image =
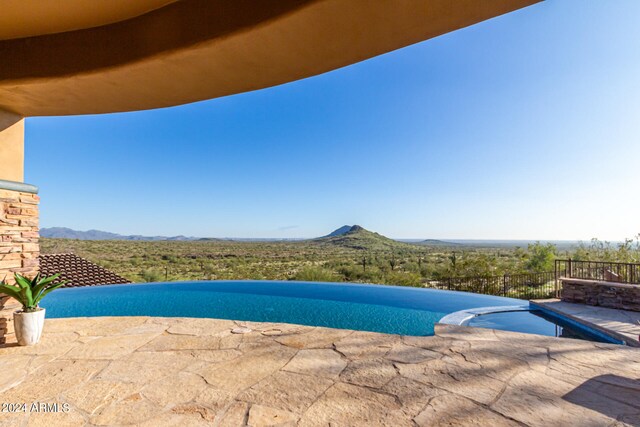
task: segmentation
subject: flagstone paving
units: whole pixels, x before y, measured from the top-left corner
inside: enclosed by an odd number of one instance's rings
[[[163,426],[453,426],[640,426],[640,350],[621,346],[438,324],[435,337],[412,337],[282,324],[241,322],[212,319],[113,317],[57,319],[47,320],[42,343],[32,347],[19,347],[9,344],[0,348],[0,403],[5,405],[0,415],[0,426],[96,426],[119,425]],[[231,330],[241,325],[253,329],[249,334],[232,334]]]

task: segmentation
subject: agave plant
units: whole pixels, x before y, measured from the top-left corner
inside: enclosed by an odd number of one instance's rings
[[[61,275],[57,274],[51,276],[43,277],[38,273],[33,279],[29,279],[17,273],[14,276],[17,285],[10,285],[3,281],[0,284],[0,293],[12,297],[22,304],[24,312],[33,312],[39,309],[38,304],[44,296],[67,283],[67,281],[63,281],[55,284],[52,283]]]

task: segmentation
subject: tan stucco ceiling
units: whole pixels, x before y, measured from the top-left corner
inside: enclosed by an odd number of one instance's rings
[[[36,36],[101,26],[128,19],[138,16],[176,1],[177,0],[0,0],[0,40]]]
[[[0,108],[26,116],[86,114],[138,110],[170,106],[268,87],[319,74],[452,31],[540,1],[536,0],[274,0],[182,0],[125,21],[73,31],[0,41]],[[143,1],[149,8],[162,2]]]

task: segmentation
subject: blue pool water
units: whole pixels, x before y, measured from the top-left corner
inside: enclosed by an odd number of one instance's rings
[[[622,344],[622,342],[614,338],[610,337],[565,318],[559,317],[541,310],[521,310],[487,314],[478,316],[472,319],[465,324],[469,326],[503,330],[515,332],[531,333],[542,335],[585,340],[598,342],[609,343]]]
[[[278,322],[409,335],[433,335],[435,323],[447,314],[464,309],[492,306],[509,306],[521,304],[521,300],[468,293],[380,285],[263,281],[212,281],[208,282],[180,282],[105,286],[61,289],[49,294],[42,304],[47,310],[48,318],[94,316],[149,316],[213,318],[252,321]]]

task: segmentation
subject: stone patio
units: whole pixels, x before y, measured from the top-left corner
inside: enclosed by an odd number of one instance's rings
[[[79,426],[129,425],[154,426],[294,426],[462,426],[466,425],[517,426],[640,426],[640,350],[626,347],[489,330],[439,325],[434,337],[411,337],[291,325],[242,322],[254,330],[247,334],[231,334],[238,322],[212,319],[123,317],[115,318],[79,318],[47,320],[43,341],[35,347],[0,347],[0,381],[1,403],[26,404],[26,412],[0,413],[0,426]]]

